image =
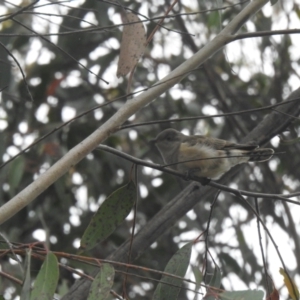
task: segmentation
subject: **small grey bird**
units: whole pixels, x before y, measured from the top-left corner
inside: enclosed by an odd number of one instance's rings
[[[153,141],[161,154],[164,161],[167,165],[171,164],[170,167],[176,170],[190,175],[192,174],[201,177],[216,179],[231,168],[237,164],[256,161],[258,162],[267,161],[272,157],[274,150],[269,148],[260,148],[256,145],[238,144],[224,140],[197,135],[187,136],[178,131],[170,128],[161,132]]]

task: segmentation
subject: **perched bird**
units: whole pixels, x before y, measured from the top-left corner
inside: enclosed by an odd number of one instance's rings
[[[224,140],[197,135],[186,136],[180,132],[170,128],[163,131],[153,140],[161,155],[165,163],[175,170],[191,175],[191,174],[200,177],[216,179],[231,168],[236,165],[241,163],[257,161],[260,162],[269,160],[272,156],[275,150],[268,148],[260,148],[256,145],[238,144]]]

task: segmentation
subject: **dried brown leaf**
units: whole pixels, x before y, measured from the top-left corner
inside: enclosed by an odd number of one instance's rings
[[[268,300],[278,300],[280,299],[279,294],[277,290],[277,289],[274,288],[270,295],[265,299]]]
[[[146,45],[146,34],[145,29],[143,25],[137,15],[134,14],[130,12],[126,14],[125,19],[125,23],[140,22],[133,24],[124,26],[124,27],[120,49],[120,55],[118,64],[117,77],[126,76],[135,66],[138,62],[140,58],[144,53]]]

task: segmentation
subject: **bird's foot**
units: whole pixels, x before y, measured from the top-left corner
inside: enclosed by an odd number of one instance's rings
[[[190,169],[185,172],[184,175],[183,179],[187,181],[189,181],[191,178],[192,175],[193,177],[195,172],[196,173],[200,171],[200,169],[198,168],[192,168],[194,169]],[[201,184],[202,185],[204,186],[208,184],[211,180],[210,178],[204,177],[199,177],[196,175],[197,176],[199,180],[198,180]]]
[[[211,179],[206,177],[201,177],[201,179],[199,180],[202,186],[203,185],[204,186],[210,183]]]

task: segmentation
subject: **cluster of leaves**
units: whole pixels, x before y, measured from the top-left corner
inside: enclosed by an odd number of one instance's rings
[[[170,6],[165,3],[127,1],[125,6],[109,1],[82,1],[43,3],[25,1],[18,6],[8,2],[1,4],[0,33],[0,86],[2,93],[0,108],[0,135],[1,141],[0,156],[4,165],[0,172],[0,206],[5,203],[45,171],[61,157],[111,117],[124,105],[128,87],[126,78],[117,79],[117,63],[122,31],[122,15],[127,8],[143,22],[149,36]],[[278,38],[264,36],[260,39],[251,40],[253,49],[259,50],[261,60],[258,64],[251,58],[252,52],[239,56],[236,50],[234,59],[228,48],[192,71],[184,79],[127,121],[127,126],[107,139],[106,144],[141,159],[162,162],[157,151],[148,141],[164,128],[173,127],[191,134],[198,133],[239,141],[265,118],[269,110],[236,115],[223,118],[190,119],[174,123],[170,119],[205,116],[243,111],[279,103],[294,89],[291,82],[297,72],[293,63],[300,59],[290,56],[294,41],[288,34]],[[120,213],[110,201],[104,213],[105,201],[99,215],[92,216],[106,197],[128,182],[131,176],[131,164],[128,160],[97,149],[72,168],[45,191],[32,203],[1,226],[1,231],[9,241],[28,245],[37,241],[38,233],[43,233],[49,249],[54,253],[75,253],[79,245],[93,257],[106,258],[114,255],[116,249],[128,239],[134,225],[138,232],[145,228],[152,218],[187,186],[187,182],[163,172],[140,166],[137,173],[140,195],[134,220],[131,214],[124,220],[131,208],[131,203]],[[170,293],[176,292],[179,300],[190,296],[186,289],[170,288],[182,284],[165,276],[157,287],[154,281],[160,279],[159,273],[150,281],[149,270],[163,270],[172,256],[176,261],[178,252],[190,250],[193,243],[184,244],[193,240],[210,226],[208,240],[194,244],[194,276],[205,264],[207,274],[217,269],[216,264],[222,271],[222,280],[209,275],[203,282],[217,288],[229,289],[229,282],[235,290],[253,286],[266,287],[262,265],[253,249],[253,237],[249,240],[245,230],[250,228],[256,235],[256,227],[250,227],[254,217],[243,203],[236,203],[236,196],[223,192],[219,196],[211,215],[212,196],[202,201],[168,230],[136,260],[135,264],[148,267],[137,269],[140,277],[132,276],[125,282],[130,298],[176,299]],[[237,4],[233,1],[224,2],[225,9],[206,1],[191,3],[183,1],[176,4],[145,50],[143,59],[137,66],[129,86],[134,93],[150,87],[206,44],[247,5],[248,0]],[[286,151],[268,164],[246,166],[232,185],[241,189],[272,194],[294,193],[299,187],[299,146],[296,139],[300,131],[299,120],[295,119],[281,138],[283,142],[273,141],[277,151]],[[296,243],[293,255],[299,267],[299,236],[295,229],[291,208],[286,202],[278,203],[264,199],[259,202],[262,219],[276,222],[278,229]],[[104,263],[90,290],[90,298],[97,294],[97,285],[109,276],[107,291],[122,290],[122,267],[113,281],[112,266]],[[262,10],[240,31],[246,35],[251,27],[256,31],[270,31],[276,19]],[[58,265],[50,251],[42,267],[38,255],[29,265],[34,278],[41,269],[34,286],[39,288],[40,273],[48,269],[45,264]],[[63,263],[73,270],[80,269],[87,273],[99,271],[97,265],[63,256]],[[16,278],[29,278],[23,286],[29,290],[31,276],[21,276],[19,266],[6,255],[1,268]],[[4,278],[0,291],[12,298],[21,294],[21,286]],[[76,282],[72,272],[62,268],[57,286],[70,288]],[[273,11],[291,21],[290,0],[285,6],[275,5]],[[8,161],[31,143],[49,133],[52,133],[13,161]],[[109,225],[107,232],[92,231],[94,220],[98,225],[103,220]],[[273,72],[264,72],[260,64],[265,64],[265,57],[271,58],[268,66]],[[251,299],[261,299],[263,294],[249,291]],[[66,126],[60,127],[64,122],[71,120],[74,115],[82,115]],[[244,51],[243,42],[234,42],[235,48]],[[220,297],[219,290],[216,294],[210,290],[206,297]],[[186,270],[190,254],[185,253],[184,270]],[[299,11],[299,4],[294,4],[293,18]],[[236,297],[241,296],[225,294],[224,299]],[[165,272],[175,274],[175,270],[166,268]],[[0,247],[8,249],[5,240]],[[151,121],[142,126],[131,125]],[[182,271],[177,276],[183,277],[186,271]],[[102,275],[105,268],[110,275]],[[239,288],[234,282],[239,278]],[[209,248],[211,258],[206,257]],[[118,75],[125,75],[120,69]]]

